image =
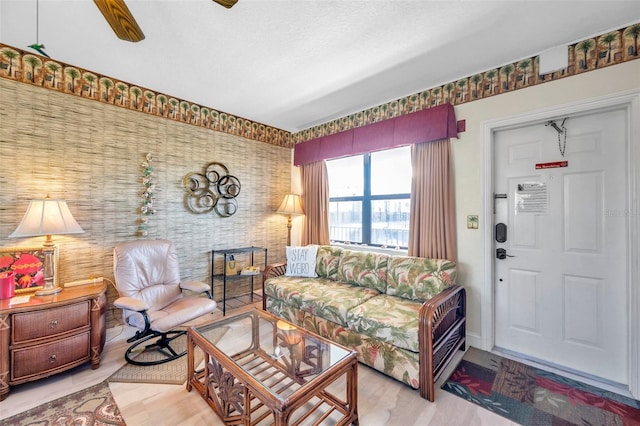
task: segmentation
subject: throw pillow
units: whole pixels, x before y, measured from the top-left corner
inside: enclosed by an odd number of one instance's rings
[[[316,264],[316,258],[318,247],[316,244],[303,247],[294,247],[288,246],[286,247],[287,267],[286,266],[285,276],[304,277],[318,277],[315,270]]]

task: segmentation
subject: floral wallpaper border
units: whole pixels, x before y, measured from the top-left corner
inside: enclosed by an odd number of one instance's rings
[[[6,78],[89,99],[185,123],[280,146],[291,148],[290,132],[246,119],[157,92],[106,76],[0,43],[0,77]]]
[[[292,139],[294,144],[370,124],[387,119],[433,107],[448,102],[457,105],[548,82],[636,59],[640,59],[638,41],[640,34],[640,22],[621,29],[583,40],[568,47],[568,68],[541,76],[538,75],[539,55],[454,81],[380,105],[292,134]]]
[[[429,89],[294,133],[279,129],[137,86],[0,43],[0,77],[11,79],[157,116],[284,147],[292,148],[294,144],[440,105],[448,102],[457,105],[548,82],[636,59],[640,59],[638,41],[640,37],[640,22],[621,29],[583,40],[568,47],[569,65],[566,69],[538,76],[539,55],[511,63]]]

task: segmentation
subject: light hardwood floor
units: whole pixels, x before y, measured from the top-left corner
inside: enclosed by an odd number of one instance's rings
[[[439,389],[438,384],[434,403],[421,399],[418,392],[359,363],[358,372],[358,406],[360,426],[395,425],[401,426],[418,425],[515,425],[510,421]],[[187,392],[184,385],[170,385],[119,383],[109,383],[111,391],[128,426],[189,425],[222,425],[222,423],[201,397],[194,392]],[[13,387],[6,400],[0,403],[0,424],[3,419],[43,403],[96,384],[106,379],[124,364],[124,352],[127,346],[126,339],[134,333],[132,328],[119,326],[108,330],[107,341],[99,370],[92,370],[88,365],[39,381]],[[448,376],[446,371],[442,380]]]

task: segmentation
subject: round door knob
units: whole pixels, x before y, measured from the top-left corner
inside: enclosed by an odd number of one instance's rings
[[[58,357],[54,354],[52,354],[49,359],[50,363],[52,363],[52,364],[56,362],[57,358]]]

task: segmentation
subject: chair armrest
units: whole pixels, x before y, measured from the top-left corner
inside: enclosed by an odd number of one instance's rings
[[[210,286],[208,284],[198,281],[186,281],[180,283],[180,288],[198,293],[202,293],[206,292],[210,290]]]
[[[262,275],[262,306],[263,310],[266,310],[266,306],[265,287],[265,281],[271,278],[280,276],[284,275],[286,271],[286,267],[287,263],[283,262],[284,263],[278,263],[267,265]]]
[[[114,306],[120,309],[125,309],[140,312],[147,311],[148,307],[144,301],[136,299],[129,297],[118,297],[114,302]]]
[[[433,401],[435,383],[458,349],[464,350],[466,315],[466,293],[464,287],[457,285],[452,285],[430,299],[424,302],[419,311],[419,325],[420,393],[423,398]]]
[[[118,308],[128,310],[135,311],[142,315],[145,324],[143,330],[138,329],[134,335],[127,340],[128,343],[131,343],[147,335],[150,331],[150,320],[149,316],[147,312],[148,308],[147,304],[144,301],[125,296],[117,298],[114,302],[114,306]]]

